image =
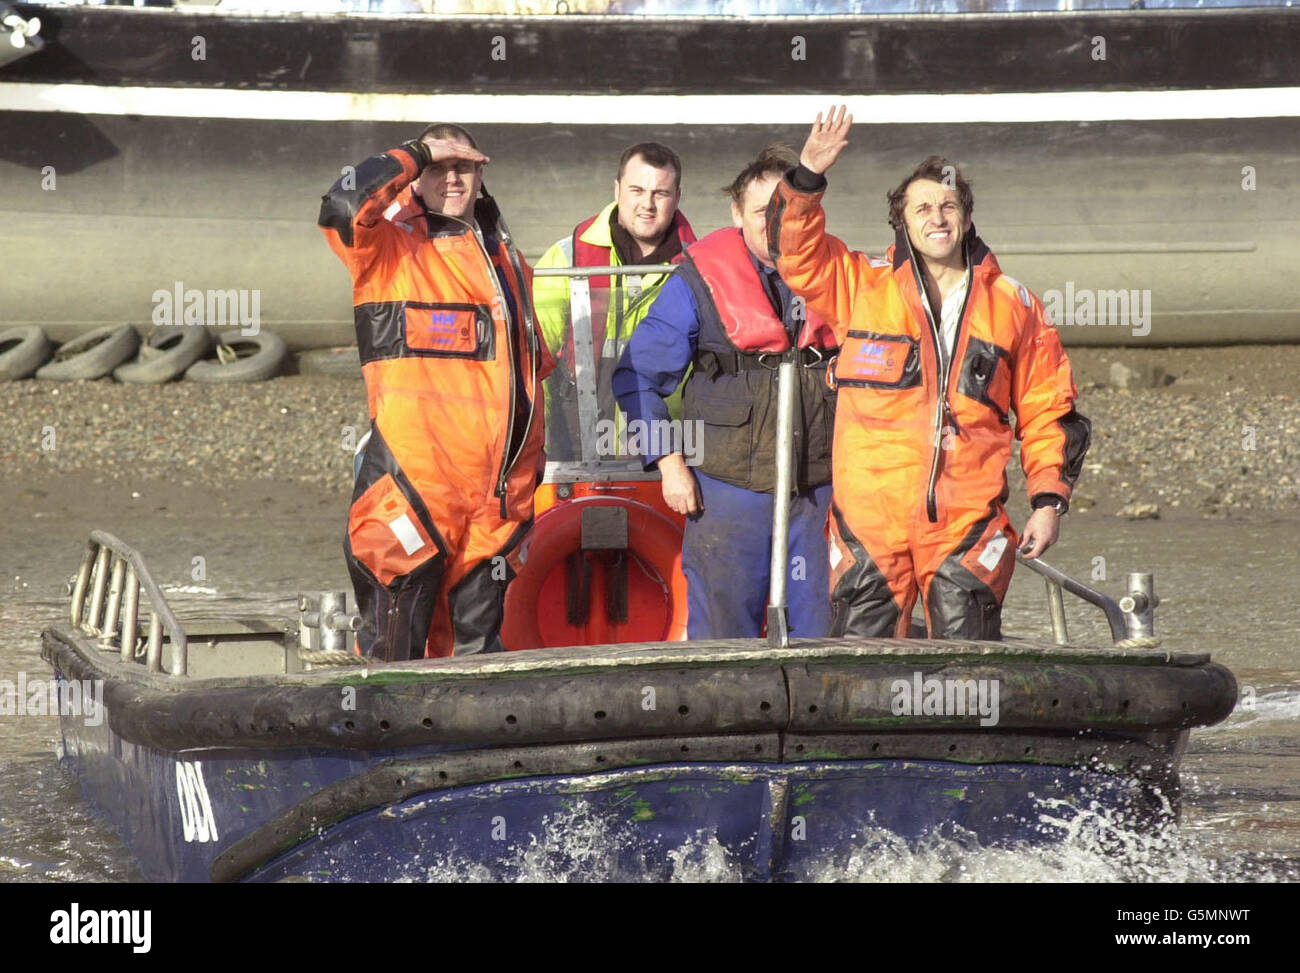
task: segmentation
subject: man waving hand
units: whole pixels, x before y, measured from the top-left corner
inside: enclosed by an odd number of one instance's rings
[[[1054,543],[1090,441],[1090,422],[1074,409],[1077,395],[1067,357],[1038,297],[1003,272],[972,224],[972,189],[955,165],[936,155],[923,160],[887,197],[895,241],[883,260],[869,257],[827,234],[821,201],[828,172],[847,145],[853,117],[842,107],[815,121],[796,167],[778,184],[768,208],[768,237],[776,269],[812,311],[835,323],[841,351],[833,373],[840,393],[835,430],[831,538],[833,635],[907,636],[917,594],[921,594],[930,637],[999,639],[1002,602],[1012,574],[1016,546],[1036,558]],[[1033,511],[1019,540],[1004,510],[1014,420]]]

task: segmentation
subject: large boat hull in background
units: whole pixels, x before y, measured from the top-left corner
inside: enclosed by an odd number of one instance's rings
[[[1286,9],[714,22],[695,20],[247,18],[109,8],[45,10],[46,49],[0,70],[0,246],[4,283],[0,326],[36,323],[60,340],[111,322],[150,327],[158,291],[257,292],[259,324],[303,349],[353,341],[349,279],[314,227],[319,198],[347,165],[398,143],[448,105],[494,159],[487,176],[524,252],[534,257],[609,200],[618,153],[635,140],[658,139],[675,147],[684,161],[683,208],[699,231],[730,222],[722,187],[766,142],[803,140],[803,116],[842,96],[867,106],[827,197],[830,230],[855,247],[879,253],[890,242],[883,195],[921,159],[936,151],[959,163],[974,181],[976,225],[1008,273],[1042,296],[1060,295],[1053,309],[1067,344],[1150,345],[1294,341],[1300,332],[1300,181],[1295,164],[1300,128],[1297,116],[1253,117],[1252,96],[1243,93],[1225,117],[1187,118],[1202,88],[1209,114],[1224,114],[1215,91],[1277,91],[1300,81],[1297,19]],[[1022,98],[1028,121],[996,121],[974,101],[970,120],[929,121],[936,109],[918,107],[915,122],[878,123],[870,98],[934,94]],[[1166,117],[1075,120],[1043,93],[1179,92],[1188,94]],[[585,123],[564,104],[567,93],[627,95],[635,77],[644,77],[658,107]],[[361,93],[339,120],[317,120],[285,95],[335,96]],[[491,122],[497,93],[538,98],[530,122]],[[699,123],[700,98],[750,94],[749,108]],[[1086,325],[1084,300],[1113,301],[1122,293],[1128,306],[1123,321]],[[188,117],[172,96],[180,89],[204,96],[202,117]],[[488,53],[496,35],[515,45],[497,77]],[[802,62],[789,57],[791,35],[804,37],[817,56]],[[1109,38],[1107,61],[1090,60],[1089,38]],[[807,107],[765,107],[789,95],[806,96]],[[194,61],[189,41],[205,35],[207,60]],[[753,70],[767,48],[780,52]]]

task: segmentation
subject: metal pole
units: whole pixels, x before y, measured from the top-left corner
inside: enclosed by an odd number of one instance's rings
[[[72,626],[77,629],[80,625],[82,612],[85,607],[84,601],[92,570],[96,557],[97,546],[92,541],[88,546],[79,569],[74,585],[70,609],[70,617]]]
[[[121,631],[120,662],[133,662],[138,618],[140,587],[134,565],[128,565],[125,582],[126,586],[124,600]]]
[[[118,557],[113,561],[106,613],[99,638],[105,643],[106,648],[111,647],[107,644],[116,636],[123,589],[123,581],[127,564],[124,558]]]
[[[1063,594],[1062,587],[1050,580],[1045,580],[1053,635],[1055,642],[1062,645],[1067,644],[1068,640]]]
[[[577,388],[582,457],[584,463],[598,460],[597,444],[598,440],[599,401],[596,391],[596,364],[600,352],[593,347],[592,316],[589,282],[586,278],[575,278],[570,283],[570,318],[574,352],[574,379]],[[605,324],[603,320],[600,324],[603,333]],[[609,382],[609,377],[605,376],[604,381]]]
[[[84,630],[93,635],[99,635],[102,620],[102,612],[104,605],[104,599],[108,583],[109,562],[112,552],[107,546],[100,546],[97,555],[92,579],[93,583],[89,616],[85,621]]]
[[[793,427],[794,397],[796,389],[796,364],[792,361],[782,361],[778,369],[778,401],[776,451],[776,472],[773,502],[774,506],[770,571],[770,586],[767,628],[769,647],[782,648],[789,646],[789,630],[787,596],[789,511],[792,492],[793,468]]]
[[[163,621],[155,606],[151,615],[149,624],[146,657],[146,667],[148,671],[154,673],[162,671],[161,659],[162,655],[163,631]]]
[[[298,594],[299,621],[298,630],[299,648],[310,651],[341,651],[348,652],[352,650],[352,635],[362,628],[362,616],[347,611],[347,597],[345,592],[332,592],[322,591],[316,595]]]
[[[1160,602],[1154,591],[1153,573],[1135,572],[1128,575],[1128,593],[1119,601],[1120,609],[1124,613],[1128,638],[1149,638],[1154,636],[1154,610]]]

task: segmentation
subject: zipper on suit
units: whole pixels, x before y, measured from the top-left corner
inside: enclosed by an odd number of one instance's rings
[[[959,345],[973,280],[966,240],[962,243],[966,265],[967,286],[959,316],[951,352],[945,354],[941,331],[934,318],[925,287],[923,276],[909,237],[904,229],[908,253],[920,299],[934,342],[938,385],[934,419],[932,459],[926,493],[927,519],[932,523],[938,523],[936,494],[942,451],[944,418],[949,419],[955,432],[960,436],[960,428],[957,424],[948,399],[952,360]]]
[[[444,218],[454,220],[470,230],[486,262],[487,272],[506,323],[506,362],[509,375],[510,391],[505,442],[494,494],[500,500],[500,516],[503,521],[507,518],[506,480],[511,462],[509,451],[514,427],[515,403],[518,392],[515,379],[513,332],[513,320],[494,265],[488,252],[480,230],[476,225],[445,214],[437,214]]]
[[[507,240],[501,240],[500,245],[504,250],[519,289],[523,317],[531,364],[531,395],[527,422],[516,453],[508,458],[503,466],[498,485],[502,508],[502,519],[505,520],[506,477],[524,451],[536,412],[540,350],[540,339],[529,315],[527,304],[531,299],[521,268]],[[511,364],[512,389],[515,373],[513,358]],[[510,436],[507,440],[507,451],[509,450]],[[512,423],[514,413],[512,396]]]

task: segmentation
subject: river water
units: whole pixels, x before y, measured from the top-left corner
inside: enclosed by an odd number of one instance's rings
[[[1085,580],[1106,574],[1091,583],[1118,597],[1128,570],[1152,570],[1161,602],[1155,626],[1169,649],[1207,651],[1234,671],[1242,688],[1242,703],[1224,724],[1193,732],[1183,764],[1182,824],[1161,834],[1138,834],[1101,815],[1081,816],[1073,836],[1059,847],[986,849],[956,837],[909,849],[887,833],[865,834],[857,853],[820,874],[824,880],[911,881],[1296,881],[1300,876],[1300,606],[1296,581],[1300,560],[1300,519],[1291,514],[1240,520],[1165,519],[1134,522],[1072,513],[1048,561]],[[103,526],[140,548],[180,611],[290,613],[296,590],[349,588],[338,544],[346,498],[292,493],[242,507],[241,516],[217,516],[203,504],[173,505],[167,514],[147,514],[128,505],[101,504],[102,513],[53,517],[38,511],[14,511],[0,558],[0,579],[8,596],[0,604],[0,679],[47,678],[49,671],[39,657],[40,631],[65,613],[63,582],[74,572],[88,527]],[[115,832],[83,804],[75,776],[57,761],[57,717],[0,715],[0,881],[129,881],[141,878]],[[534,881],[589,877],[611,835],[580,815],[551,831],[550,846],[531,848],[522,873]],[[1011,634],[1048,636],[1043,583],[1036,575],[1020,570],[1008,596],[1003,626]],[[736,878],[716,843],[702,839],[698,847],[680,849],[676,879],[725,882]],[[1067,607],[1072,640],[1105,642],[1108,633],[1100,612],[1070,598]],[[475,879],[474,868],[458,862],[432,862],[430,880]],[[204,557],[204,578],[194,579],[194,556]]]

